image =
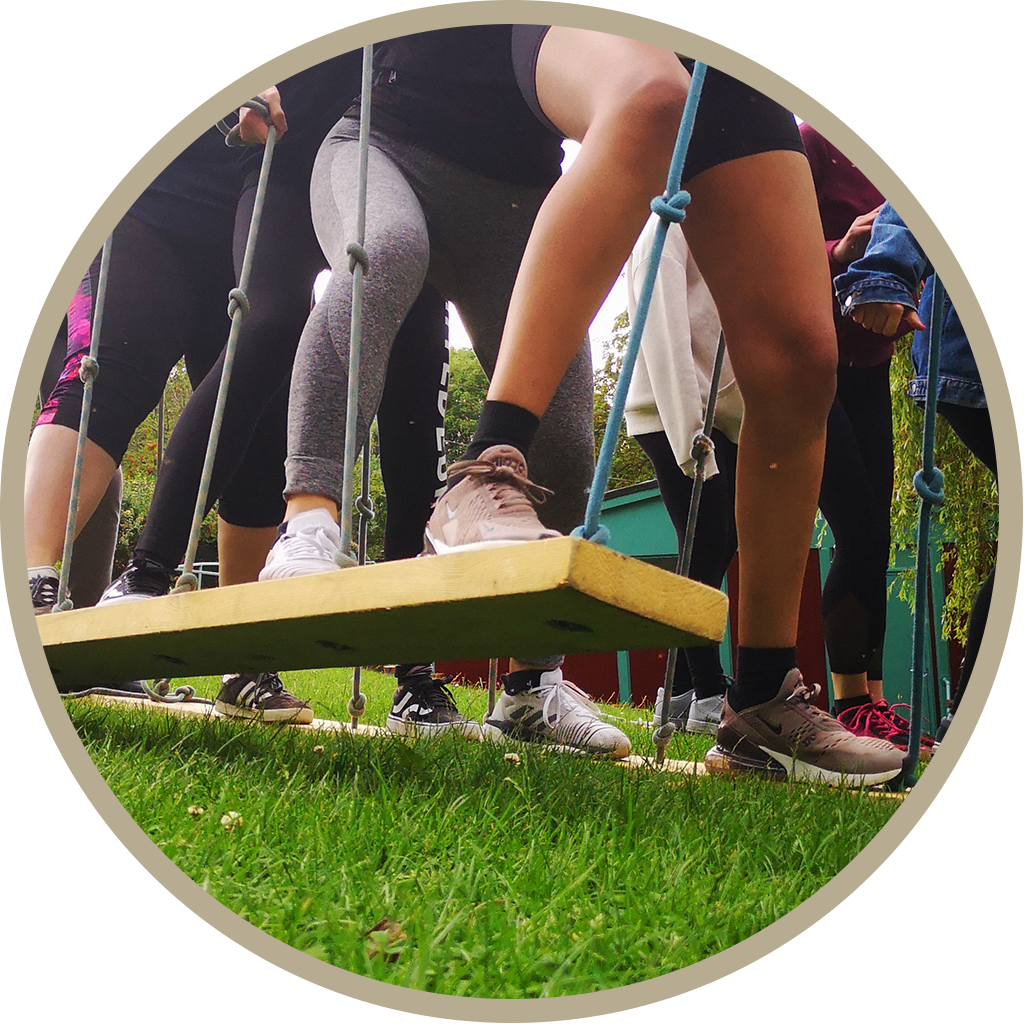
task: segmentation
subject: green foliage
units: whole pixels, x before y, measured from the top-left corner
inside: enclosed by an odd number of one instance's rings
[[[624,310],[614,321],[612,338],[603,343],[604,363],[594,370],[594,415],[595,437],[599,450],[607,425],[610,406],[621,371],[622,362],[628,341],[630,327],[628,315]],[[614,452],[608,486],[609,491],[651,480],[654,474],[650,462],[637,442],[628,436],[623,422]]]
[[[449,464],[460,459],[472,438],[488,387],[488,380],[473,351],[466,349],[451,349],[449,362],[450,374],[445,428],[446,436],[446,456]]]
[[[931,514],[939,529],[931,531],[933,539],[945,538],[945,545],[935,544],[936,558],[954,566],[943,617],[943,637],[966,641],[967,617],[978,588],[994,562],[998,525],[998,495],[990,471],[971,454],[939,415],[936,420],[935,463],[944,473],[945,503]],[[898,343],[890,374],[894,427],[895,484],[892,511],[893,552],[898,547],[914,547],[917,529],[919,501],[912,479],[921,465],[923,413],[907,395],[907,385],[914,375],[908,338]],[[913,604],[913,573],[911,569],[899,579],[899,597]]]

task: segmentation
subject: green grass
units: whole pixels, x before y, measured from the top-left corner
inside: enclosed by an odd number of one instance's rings
[[[898,802],[823,787],[673,776],[520,747],[518,763],[504,758],[509,748],[445,737],[431,741],[330,736],[280,728],[193,720],[70,702],[68,710],[91,756],[122,804],[170,859],[224,905],[265,932],[326,962],[382,981],[445,994],[515,998],[576,994],[647,980],[718,953],[776,920],[824,885],[863,848],[898,808]],[[343,717],[350,675],[342,671],[289,674],[289,688],[314,701],[319,715]],[[393,679],[364,672],[371,721],[380,724],[388,708]],[[473,687],[458,689],[460,707],[478,716],[485,709],[486,693]],[[670,757],[699,757],[709,739],[674,739]],[[650,752],[650,733],[630,726],[636,752]],[[203,680],[200,689],[211,696],[215,681]]]

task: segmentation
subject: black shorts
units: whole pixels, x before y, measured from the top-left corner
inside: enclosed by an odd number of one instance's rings
[[[795,119],[784,107],[742,82],[708,66],[682,178],[684,184],[702,172],[725,162],[758,153],[785,150],[803,153],[804,149]],[[539,120],[557,134],[562,134],[543,113],[536,94],[536,65],[541,44],[550,26],[515,25],[512,34],[512,58],[518,85],[526,102]],[[694,60],[680,57],[683,64],[692,73]]]

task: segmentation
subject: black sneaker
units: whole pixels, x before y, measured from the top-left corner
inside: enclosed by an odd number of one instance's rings
[[[35,615],[49,614],[56,605],[59,585],[59,578],[55,570],[49,566],[29,570],[29,587]]]
[[[481,734],[479,724],[467,719],[458,711],[453,694],[449,688],[451,677],[434,676],[429,666],[417,666],[418,670],[399,678],[399,685],[394,694],[392,707],[386,721],[387,729],[402,735],[435,735],[451,729],[477,737]]]
[[[313,720],[313,712],[310,704],[289,693],[277,673],[227,675],[223,677],[222,685],[215,702],[215,710],[225,716],[261,720],[265,722],[284,722],[294,724],[310,724]]]
[[[1001,715],[996,715],[992,718],[983,718],[978,724],[961,759],[966,765],[979,765],[989,768],[1014,768],[1014,730]],[[952,715],[947,715],[939,724],[939,730],[935,736],[936,749],[941,742],[953,721]]]
[[[160,564],[144,558],[133,558],[121,576],[110,584],[101,596],[99,604],[121,603],[163,596],[170,592],[173,575],[173,571]]]

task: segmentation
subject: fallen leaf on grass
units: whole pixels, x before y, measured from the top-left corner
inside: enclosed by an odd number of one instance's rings
[[[387,963],[393,963],[398,960],[401,949],[395,950],[391,948],[409,939],[400,922],[384,918],[366,933],[367,943],[367,952],[370,959],[383,954]]]

